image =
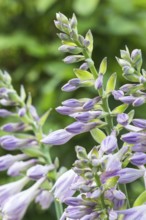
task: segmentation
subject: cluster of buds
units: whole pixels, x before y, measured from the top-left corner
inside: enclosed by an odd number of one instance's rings
[[[11,79],[10,75],[6,72],[0,72],[0,103],[2,107],[0,110],[0,116],[5,123],[5,118],[10,122],[1,126],[2,135],[0,138],[0,147],[4,149],[8,153],[0,157],[0,171],[7,171],[7,175],[14,178],[16,177],[17,180],[0,186],[0,205],[1,215],[3,220],[12,220],[16,219],[21,220],[23,217],[29,205],[33,200],[38,203],[39,203],[42,209],[46,209],[50,206],[54,199],[52,193],[49,191],[51,190],[56,177],[55,165],[50,161],[49,156],[49,151],[46,155],[45,149],[41,142],[42,137],[43,139],[42,127],[46,120],[48,116],[50,111],[47,112],[40,118],[35,108],[31,103],[31,96],[27,96],[23,87],[21,87],[20,96],[13,87],[11,83]],[[25,190],[22,189],[25,187]],[[43,186],[45,183],[45,187]]]
[[[88,31],[85,37],[78,34],[77,25],[77,21],[74,15],[70,20],[59,12],[55,23],[56,27],[61,31],[58,35],[62,42],[62,46],[58,50],[72,54],[64,59],[65,64],[82,62],[81,66],[73,71],[77,77],[72,79],[62,87],[62,91],[70,92],[83,87],[93,86],[99,95],[91,99],[88,98],[78,99],[73,98],[65,101],[56,109],[59,113],[73,117],[76,121],[65,128],[51,133],[42,140],[45,144],[60,145],[67,142],[76,135],[85,132],[90,132],[96,143],[88,154],[85,148],[78,146],[76,147],[77,159],[73,164],[73,168],[61,176],[57,181],[54,187],[54,194],[56,198],[67,205],[60,220],[71,220],[75,219],[79,220],[110,219],[108,220],[129,219],[137,219],[142,220],[146,218],[145,204],[146,200],[145,191],[137,198],[133,204],[129,200],[129,196],[126,188],[126,184],[131,183],[142,177],[146,188],[146,171],[145,167],[146,161],[146,148],[145,139],[146,120],[140,119],[134,119],[134,110],[124,113],[131,103],[134,107],[144,104],[146,99],[145,87],[146,77],[145,70],[141,71],[142,59],[141,51],[137,49],[133,50],[130,56],[128,48],[121,51],[121,59],[117,58],[118,62],[122,68],[123,76],[131,83],[123,85],[119,90],[116,90],[116,72],[111,75],[105,84],[105,75],[107,68],[107,58],[102,59],[98,72],[96,69],[92,58],[93,40],[91,31]],[[109,97],[111,96],[124,103],[111,110],[109,104]]]

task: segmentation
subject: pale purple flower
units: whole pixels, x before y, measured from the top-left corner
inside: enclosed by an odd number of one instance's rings
[[[39,116],[38,116],[36,108],[32,105],[29,107],[29,111],[33,119],[37,121],[39,120]]]
[[[13,116],[11,115],[15,114],[5,109],[0,109],[0,117],[4,118],[9,116]]]
[[[95,89],[100,89],[102,87],[103,83],[103,74],[99,74],[99,75],[95,82]]]
[[[139,97],[137,98],[136,98],[134,102],[132,104],[133,106],[137,106],[136,107],[141,105],[145,103],[145,98],[143,97]]]
[[[75,122],[71,124],[65,128],[66,130],[67,131],[74,134],[77,134],[89,131],[97,126],[97,123],[93,122],[85,123],[79,122]]]
[[[87,111],[93,109],[94,105],[100,101],[101,99],[101,97],[99,96],[97,97],[96,97],[92,99],[90,99],[84,103],[83,108],[83,109]]]
[[[117,176],[119,176],[118,182],[123,184],[124,182],[124,184],[133,182],[143,176],[144,176],[144,172],[146,171],[137,169],[129,168],[125,168],[123,169],[122,169],[117,172]]]
[[[5,135],[7,136],[2,136],[0,139],[0,143],[1,147],[7,150],[14,150],[20,148],[20,147],[23,148],[30,146],[33,146],[37,144],[37,142],[34,138],[22,139],[16,138],[15,136],[9,135]]]
[[[21,160],[26,159],[28,156],[24,154],[20,154],[16,155],[6,154],[8,155],[1,156],[0,159],[0,171],[5,170],[6,170],[15,162]]]
[[[137,152],[145,152],[146,154],[146,144],[143,144],[139,143],[141,144],[137,144],[133,146],[132,147],[132,151]]]
[[[146,129],[146,119],[133,119],[132,122],[134,125],[140,128]]]
[[[11,196],[6,202],[6,203],[3,204],[2,208],[2,212],[3,220],[21,220],[23,217],[27,209],[30,204],[34,199],[36,196],[38,192],[38,189],[40,186],[45,180],[45,178],[42,178],[39,180],[32,186],[28,189],[16,194],[16,195]]]
[[[114,189],[115,188],[110,188],[112,189],[107,190],[104,195],[105,197],[106,198],[112,202],[114,206],[113,207],[114,210],[119,210],[124,205],[126,197],[124,193],[122,191]]]
[[[79,88],[81,83],[80,79],[76,78],[69,80],[67,84],[66,84],[62,87],[62,91],[68,92],[73,91]]]
[[[27,126],[23,123],[9,123],[4,125],[0,128],[4,131],[7,132],[11,132],[24,131],[25,130]]]
[[[25,177],[21,179],[17,181],[16,181],[6,184],[0,186],[0,205],[1,207],[4,203],[6,201],[13,195],[14,195],[22,190],[22,189],[29,181],[30,180],[26,177]]]
[[[142,152],[138,152],[136,153],[135,153],[131,156],[130,161],[133,165],[140,166],[146,164],[146,154]]]
[[[146,139],[145,134],[143,133],[133,132],[129,132],[129,133],[122,135],[121,139],[125,142],[129,143],[130,144],[135,144],[144,143]]]
[[[70,140],[71,138],[75,136],[75,134],[69,132],[64,129],[60,129],[60,130],[55,131],[49,134],[47,137],[43,138],[42,142],[45,144],[56,145],[60,145],[64,144]]]
[[[9,168],[7,172],[8,175],[12,176],[16,176],[21,175],[19,174],[23,171],[27,171],[26,170],[37,162],[37,160],[35,159],[30,159],[32,160],[24,161],[18,161],[12,164]]]
[[[41,190],[37,196],[36,197],[35,202],[40,204],[41,207],[44,211],[44,209],[48,209],[51,205],[54,199],[52,193],[47,190]]]
[[[76,99],[69,99],[62,102],[63,107],[64,106],[71,107],[80,107],[85,103],[82,101],[80,101]]]
[[[118,99],[124,96],[124,92],[120,90],[114,90],[112,91],[112,95],[113,95],[115,100],[120,100]]]
[[[136,98],[132,96],[122,96],[124,97],[120,97],[119,100],[127,104],[132,104],[135,100]]]
[[[110,135],[106,137],[101,143],[101,150],[104,152],[108,154],[112,152],[118,147],[117,142],[117,140],[115,136],[114,135]]]
[[[74,107],[64,106],[60,106],[56,108],[56,111],[61,114],[65,115],[69,115],[75,113],[76,112],[83,111],[82,107],[76,107],[72,108]]]
[[[72,170],[69,170],[67,171],[58,178],[53,188],[54,190],[54,194],[55,198],[57,198],[62,202],[68,197],[72,196],[75,192],[76,191],[71,189],[72,184],[76,183],[79,179],[79,178],[76,173]]]
[[[120,114],[118,114],[117,117],[117,122],[122,125],[125,126],[128,124],[128,118],[129,120],[128,114],[122,113]]]
[[[126,220],[142,220],[146,219],[146,205],[144,204],[145,205],[137,206],[129,209],[123,210],[119,210],[115,212],[119,215],[120,214],[124,215],[125,216],[121,219]]]
[[[71,114],[70,116],[74,118],[79,121],[84,122],[82,123],[86,123],[91,120],[96,118],[102,114],[102,111],[88,111],[86,112],[79,112]]]
[[[27,176],[32,179],[37,180],[47,175],[49,171],[50,171],[54,170],[54,166],[53,164],[42,166],[44,165],[38,165],[40,164],[36,165],[32,167],[27,170]]]

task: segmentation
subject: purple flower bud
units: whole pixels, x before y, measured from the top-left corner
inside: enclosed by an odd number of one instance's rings
[[[64,144],[70,140],[75,134],[69,132],[64,129],[60,129],[60,130],[55,131],[49,134],[47,137],[43,138],[42,142],[45,144],[56,145],[60,145]]]
[[[19,176],[20,174],[20,172],[24,171],[32,165],[36,163],[37,160],[35,159],[30,159],[32,160],[24,161],[19,161],[18,163],[18,161],[12,164],[14,165],[10,166],[7,172],[8,175],[13,176]]]
[[[125,168],[117,172],[117,176],[119,176],[119,178],[118,182],[121,184],[125,184],[133,182],[139,178],[143,176],[145,171],[144,170],[140,170],[131,168]]]
[[[134,106],[139,106],[145,103],[145,98],[143,97],[138,97],[140,98],[136,98],[134,102],[131,104]]]
[[[2,206],[5,202],[6,201],[13,195],[14,195],[22,190],[22,189],[29,181],[30,180],[26,177],[23,178],[17,181],[3,185],[0,186],[0,206]]]
[[[21,108],[20,110],[19,108],[18,114],[21,118],[22,117],[26,115],[26,108]]]
[[[96,124],[98,123],[93,122],[85,123],[79,122],[75,122],[71,124],[65,128],[66,130],[67,131],[74,134],[77,134],[89,131],[98,125]]]
[[[76,99],[69,99],[62,102],[63,107],[64,106],[71,107],[80,107],[85,103]]]
[[[124,91],[122,92],[127,92],[135,86],[137,85],[135,84],[127,84],[123,85],[121,88],[120,86],[120,90]]]
[[[10,123],[6,124],[0,128],[2,129],[2,130],[6,132],[11,132],[22,131],[26,129],[26,125],[25,124],[21,122],[22,123]]]
[[[112,96],[113,95],[115,100],[120,100],[118,99],[124,96],[124,92],[120,90],[115,91],[117,90],[113,90],[112,92]]]
[[[145,141],[145,134],[141,133],[133,132],[129,132],[131,133],[128,133],[124,135],[123,134],[121,139],[125,142],[129,143],[130,144],[137,144],[141,142]]]
[[[68,92],[73,91],[79,88],[80,87],[80,83],[81,83],[80,79],[76,78],[75,78],[71,80],[69,80],[69,82],[62,87],[62,91],[64,91]]]
[[[116,211],[117,214],[124,215],[124,220],[144,220],[146,217],[146,206],[145,204],[143,205],[138,206],[128,209],[124,210],[120,210]]]
[[[33,119],[37,121],[39,120],[39,117],[37,113],[36,109],[32,104],[29,109],[29,111]]]
[[[80,69],[85,70],[87,70],[89,67],[87,63],[83,63],[80,67]]]
[[[103,74],[99,74],[99,75],[95,82],[95,89],[97,89],[97,90],[101,88],[103,84]]]
[[[7,150],[14,150],[20,148],[18,147],[24,148],[29,146],[33,146],[37,144],[37,143],[35,139],[19,139],[13,136],[7,135],[0,138],[0,143],[1,147]]]
[[[141,152],[136,152],[138,153],[133,154],[131,158],[130,159],[130,160],[133,165],[140,166],[146,164],[146,154]]]
[[[129,118],[127,114],[123,113],[119,114],[117,116],[117,122],[122,125],[125,126],[128,124],[128,120]]]
[[[40,204],[41,208],[44,210],[49,208],[52,203],[54,199],[52,195],[49,191],[45,190],[41,190],[39,194],[37,196],[35,200],[35,202]]]
[[[132,147],[132,151],[137,152],[145,152],[146,154],[146,145],[144,144],[137,144]]]
[[[83,109],[87,111],[92,109],[96,103],[98,103],[101,99],[101,97],[98,97],[91,99],[84,103],[86,104],[83,105]]]
[[[14,155],[6,154],[8,155],[1,156],[0,159],[0,171],[6,170],[15,162],[19,160],[25,159],[28,157],[24,154],[19,154],[15,156]]]
[[[0,102],[1,105],[6,106],[15,106],[17,104],[13,101],[11,101],[7,99],[1,99]]]
[[[102,114],[102,111],[89,111],[87,112],[79,112],[71,114],[70,116],[74,118],[79,121],[84,122],[82,123],[86,123],[91,120],[96,118]]]
[[[101,143],[101,150],[106,153],[108,154],[112,152],[116,149],[118,145],[117,144],[117,140],[115,136],[114,135],[110,135],[106,137]]]
[[[80,55],[69,55],[71,56],[67,56],[63,61],[68,64],[79,62],[85,59],[84,56]]]
[[[39,186],[43,183],[45,179],[43,178],[42,178],[36,182],[33,186],[26,190],[16,194],[16,195],[11,196],[2,207],[2,213],[3,219],[12,220],[16,220],[16,215],[17,217],[17,219],[21,220],[23,217],[27,209],[30,204],[34,199],[36,196],[38,192],[37,189],[38,191]]]
[[[56,111],[61,114],[65,115],[69,115],[74,113],[77,112],[84,110],[80,107],[74,107],[76,108],[65,106],[60,106],[56,108]]]
[[[127,104],[130,104],[134,102],[135,101],[135,97],[131,96],[122,96],[124,97],[120,97],[119,100]]]
[[[144,119],[133,119],[132,123],[136,126],[140,128],[146,129],[146,120]]]
[[[55,198],[57,198],[62,202],[68,197],[72,196],[73,195],[75,191],[71,189],[72,184],[77,182],[78,181],[78,177],[76,173],[72,170],[69,170],[67,171],[58,178],[53,188],[54,190],[55,188],[54,194]]]
[[[44,165],[46,166],[40,165],[36,165],[28,169],[27,174],[28,177],[32,179],[37,180],[47,175],[48,172],[54,170],[54,165],[52,164],[50,165]]]
[[[4,109],[0,109],[0,117],[4,118],[10,116],[14,115],[13,114],[13,113],[9,111]]]

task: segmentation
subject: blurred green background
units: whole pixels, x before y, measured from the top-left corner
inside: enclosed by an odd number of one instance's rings
[[[97,68],[103,57],[108,56],[108,74],[115,72],[119,73],[119,85],[125,83],[120,75],[121,71],[114,57],[119,55],[119,50],[124,48],[126,44],[130,50],[137,48],[142,49],[143,57],[144,61],[146,57],[146,1],[144,0],[87,0],[35,0],[31,1],[21,0],[6,0],[0,2],[0,69],[9,71],[13,79],[13,85],[19,92],[20,84],[23,84],[28,92],[31,92],[34,104],[37,108],[39,113],[43,114],[48,108],[52,107],[53,109],[45,127],[46,134],[51,130],[62,128],[70,123],[71,119],[67,117],[61,116],[53,110],[65,99],[73,97],[95,97],[95,92],[83,89],[76,92],[70,93],[59,92],[61,88],[73,75],[73,65],[67,65],[62,62],[64,56],[58,50],[60,42],[56,35],[57,31],[54,25],[55,14],[60,11],[66,15],[71,17],[73,12],[77,15],[80,33],[83,34],[90,28],[94,37],[94,51],[93,55]],[[77,144],[83,145],[89,149],[95,144],[89,134],[83,134],[76,137],[64,146],[56,147],[51,151],[53,156],[57,155],[60,160],[60,164],[70,167],[75,158],[74,147]],[[31,208],[24,219],[55,219],[53,207],[49,212],[42,212],[36,207]],[[144,115],[144,106],[137,109],[137,115]],[[134,186],[138,194],[141,188],[136,186],[141,182],[136,182]],[[111,99],[111,108],[113,104]],[[146,67],[144,63],[144,68]]]

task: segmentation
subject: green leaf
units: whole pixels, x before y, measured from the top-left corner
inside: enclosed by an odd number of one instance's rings
[[[94,79],[93,75],[89,72],[85,70],[79,69],[74,69],[74,72],[77,77],[82,80],[89,80]]]
[[[20,90],[20,96],[23,102],[24,100],[25,102],[26,97],[26,93],[23,85],[21,85]]]
[[[95,128],[90,131],[90,132],[95,141],[100,144],[103,140],[104,138],[105,140],[106,136],[104,132],[98,128],[97,127]]]
[[[91,30],[89,30],[86,34],[85,38],[87,41],[88,39],[90,43],[88,47],[88,48],[91,54],[93,50],[93,36],[91,32]]]
[[[107,94],[111,92],[115,89],[116,84],[117,74],[115,73],[113,73],[110,77],[108,81],[107,80],[106,91]]]
[[[48,111],[43,114],[39,121],[39,125],[43,126],[47,119],[52,109],[49,109]]]
[[[123,104],[117,107],[112,110],[112,114],[118,114],[122,113],[128,108],[128,104]]]
[[[146,191],[145,191],[141,193],[135,201],[133,205],[133,207],[142,205],[143,204],[146,202]]]
[[[116,185],[119,178],[120,177],[111,177],[110,179],[109,177],[104,185],[105,190],[106,189],[110,189],[114,187]]]
[[[105,57],[101,62],[99,69],[99,74],[105,74],[107,70],[107,57]]]
[[[129,119],[128,121],[130,124],[133,119],[135,112],[136,111],[132,110],[128,113]]]

